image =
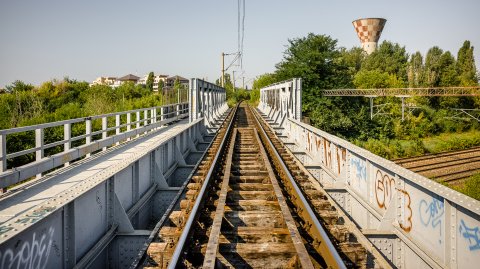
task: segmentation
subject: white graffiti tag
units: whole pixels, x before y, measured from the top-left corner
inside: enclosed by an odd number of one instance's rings
[[[4,250],[0,250],[0,268],[15,268],[42,269],[46,268],[52,244],[54,232],[54,228],[50,228],[40,236],[33,232],[32,240],[18,244],[12,248]]]

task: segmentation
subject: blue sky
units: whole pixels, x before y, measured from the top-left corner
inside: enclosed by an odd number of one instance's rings
[[[18,79],[36,85],[48,80],[68,76],[74,79],[90,81],[99,76],[122,76],[130,73],[142,75],[150,71],[171,75],[178,74],[188,78],[197,77],[213,81],[220,76],[221,63],[219,55],[223,52],[234,52],[237,48],[237,0],[167,1],[128,1],[18,0],[0,0],[0,88]],[[388,20],[380,41],[389,40],[404,45],[409,53],[419,51],[425,54],[428,49],[435,45],[456,55],[464,40],[470,40],[475,48],[477,70],[480,65],[480,15],[480,0],[457,0],[349,1],[345,0],[329,1],[246,0],[244,52],[244,75],[247,82],[258,75],[272,71],[281,59],[289,38],[303,37],[310,32],[329,35],[338,40],[338,45],[348,48],[360,45],[351,22],[355,19],[365,17],[382,17]]]

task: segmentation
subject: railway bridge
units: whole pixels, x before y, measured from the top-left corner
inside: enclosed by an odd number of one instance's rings
[[[228,108],[224,89],[199,79],[191,79],[187,100],[179,100],[174,104],[5,130],[0,130],[0,188],[4,189],[0,197],[0,268],[286,268],[475,268],[480,264],[480,202],[375,155],[344,140],[301,122],[302,79],[294,79],[262,88],[258,108],[242,104]],[[19,132],[34,142],[34,147],[16,152],[7,152],[7,143]],[[45,143],[52,130],[62,130],[63,136],[59,141]],[[9,160],[23,156],[32,161],[18,167],[11,167]],[[79,135],[72,135],[78,128],[85,131]],[[61,148],[60,152],[49,154],[53,148]]]

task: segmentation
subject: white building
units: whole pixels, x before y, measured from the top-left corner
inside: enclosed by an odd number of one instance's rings
[[[99,77],[93,81],[90,85],[90,86],[97,85],[106,85],[110,86],[114,85],[117,80],[117,78],[115,77]]]

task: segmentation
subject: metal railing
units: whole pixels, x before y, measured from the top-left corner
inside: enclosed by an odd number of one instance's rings
[[[322,90],[321,92],[323,96],[370,96],[374,97],[381,96],[447,96],[480,96],[480,87],[438,87],[436,88],[394,88],[372,89],[336,89]]]
[[[34,176],[41,177],[43,173],[58,167],[69,165],[70,162],[99,151],[103,151],[110,147],[132,139],[173,121],[188,117],[189,106],[187,102],[132,110],[99,115],[22,127],[0,130],[0,188],[4,189]],[[7,144],[10,137],[21,133],[29,139],[34,135],[34,146],[27,149],[11,152],[7,152]],[[63,139],[45,144],[45,130],[63,128]],[[35,154],[34,160],[28,157],[26,162],[17,167],[7,164],[7,160]],[[82,134],[72,136],[72,125],[82,125],[80,129],[85,130]],[[94,122],[99,123],[101,120],[101,129],[94,131],[92,127]],[[53,154],[45,157],[45,151],[55,149]],[[132,114],[135,120],[132,121]]]

